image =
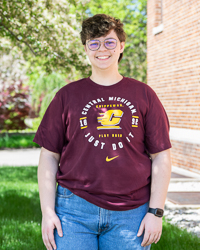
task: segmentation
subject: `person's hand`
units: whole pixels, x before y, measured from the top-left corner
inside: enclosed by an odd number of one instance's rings
[[[154,214],[148,213],[147,213],[143,219],[142,221],[137,235],[138,237],[142,235],[142,234],[144,230],[144,235],[143,240],[141,244],[143,247],[147,246],[153,243],[155,243],[156,244],[160,239],[162,232],[162,218],[158,217],[157,218]]]
[[[45,245],[46,246],[47,250],[51,250],[56,249],[56,246],[54,238],[54,229],[57,228],[58,234],[61,238],[63,235],[63,234],[60,220],[54,211],[53,211],[43,214],[42,221],[42,238]]]

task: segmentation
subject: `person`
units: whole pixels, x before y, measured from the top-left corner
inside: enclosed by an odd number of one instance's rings
[[[47,249],[99,250],[150,249],[151,244],[159,241],[162,230],[162,217],[171,173],[169,129],[169,122],[165,111],[155,92],[146,84],[135,79],[123,76],[118,71],[119,63],[122,58],[125,45],[126,35],[123,29],[123,24],[119,19],[103,14],[98,14],[84,20],[82,24],[81,39],[86,54],[91,62],[92,72],[91,76],[67,84],[58,91],[49,105],[33,140],[41,146],[41,150],[38,168],[38,178],[40,199],[42,214],[42,233],[43,241]]]

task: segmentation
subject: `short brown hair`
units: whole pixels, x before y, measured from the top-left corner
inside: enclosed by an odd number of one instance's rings
[[[123,23],[118,19],[105,14],[97,14],[84,20],[82,24],[82,31],[80,32],[82,44],[84,45],[86,44],[86,40],[88,40],[92,38],[96,38],[98,37],[105,36],[113,29],[115,32],[120,42],[125,42],[126,38],[126,34],[124,30],[123,29]],[[123,56],[123,53],[120,53],[120,56],[118,60],[118,64],[120,62]]]

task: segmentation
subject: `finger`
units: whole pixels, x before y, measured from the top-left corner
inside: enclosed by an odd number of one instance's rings
[[[62,237],[63,237],[63,233],[60,220],[59,217],[55,222],[55,226],[57,230],[59,236]]]
[[[161,232],[160,232],[155,240],[155,244],[160,240],[161,236]]]
[[[158,233],[155,233],[153,237],[149,240],[148,244],[151,245],[149,244],[155,243],[155,242],[158,237]]]
[[[43,242],[47,249],[48,238],[47,235],[44,231],[43,229],[42,232],[42,236]]]
[[[158,232],[157,237],[155,240],[155,244],[156,243],[160,240],[162,234],[162,230]]]
[[[50,231],[49,230],[48,237],[48,242],[51,248],[50,248],[51,250],[53,246],[53,249],[56,249],[56,246],[54,236],[54,230]]]
[[[144,225],[143,220],[140,225],[140,227],[137,234],[138,237],[141,236],[144,230]]]
[[[150,234],[148,239],[145,243],[144,246],[147,246],[153,243],[154,241],[154,234]]]
[[[52,247],[49,241],[48,235],[46,234],[44,234],[43,237],[43,241],[45,246],[47,250],[52,250]]]
[[[148,242],[150,235],[151,234],[147,233],[147,231],[145,231],[142,243],[141,242],[141,246],[146,246],[147,241]]]

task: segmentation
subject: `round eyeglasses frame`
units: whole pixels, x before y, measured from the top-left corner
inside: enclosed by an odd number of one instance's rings
[[[102,42],[104,43],[104,47],[109,50],[115,49],[117,45],[117,40],[113,38],[108,38],[104,40],[105,41],[101,41],[97,39],[89,40],[87,43],[88,49],[92,50],[90,51],[95,51],[99,49],[101,46]],[[106,47],[105,42],[106,40],[110,40],[109,39],[115,40],[116,42],[116,46],[114,48],[110,48]],[[90,49],[88,43],[91,41],[98,41],[99,43],[99,47],[96,49]]]

